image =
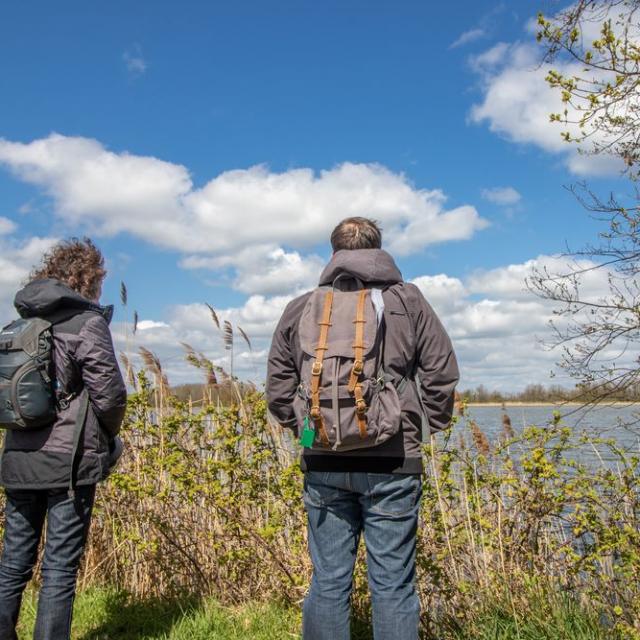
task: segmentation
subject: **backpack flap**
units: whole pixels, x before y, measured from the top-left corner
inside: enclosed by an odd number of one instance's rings
[[[353,349],[355,333],[354,323],[359,291],[347,291],[333,290],[333,299],[330,320],[331,324],[325,358],[330,358],[338,356],[353,359],[354,355]],[[315,357],[319,334],[319,324],[322,319],[325,297],[332,287],[320,287],[312,293],[302,313],[298,328],[301,349],[311,357]],[[371,296],[367,294],[365,308],[365,325],[363,339],[365,356],[371,353],[375,346],[377,333],[376,311],[371,300]]]

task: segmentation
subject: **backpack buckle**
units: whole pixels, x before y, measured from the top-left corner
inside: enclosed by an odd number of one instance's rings
[[[322,370],[322,362],[318,361],[315,361],[312,366],[311,372],[313,376],[318,376],[321,374]]]
[[[361,375],[363,371],[363,361],[361,360],[355,360],[353,365],[352,372],[357,376]]]
[[[79,395],[78,392],[71,392],[63,396],[62,395],[57,398],[57,402],[58,406],[61,410],[67,410],[70,406],[71,402]]]
[[[320,407],[317,405],[310,407],[310,415],[312,419],[317,420],[321,418],[321,414]]]
[[[357,415],[361,416],[365,415],[368,408],[364,399],[358,399],[355,404],[356,404],[356,411]]]

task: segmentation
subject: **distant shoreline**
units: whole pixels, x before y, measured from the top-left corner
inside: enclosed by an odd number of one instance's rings
[[[558,406],[581,406],[586,403],[571,401],[541,402],[529,401],[506,401],[504,402],[468,402],[465,406],[472,407],[500,407],[505,406],[505,408],[512,407],[535,406],[549,406],[553,407]],[[599,406],[638,406],[640,402],[622,401],[613,401],[604,403]]]

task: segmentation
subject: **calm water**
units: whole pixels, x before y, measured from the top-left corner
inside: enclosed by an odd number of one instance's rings
[[[554,409],[563,415],[562,423],[574,428],[577,434],[585,432],[590,435],[610,438],[630,453],[640,454],[640,404],[633,405],[600,407],[587,410],[573,406],[507,406],[504,412],[501,407],[469,407],[469,415],[467,419],[461,419],[454,429],[453,437],[456,443],[461,433],[470,444],[471,436],[468,420],[473,418],[492,444],[496,443],[503,433],[502,417],[505,412],[509,416],[513,430],[517,434],[529,425],[546,426],[552,422]],[[613,457],[606,447],[598,446],[595,451],[591,445],[582,445],[575,449],[576,459],[597,463],[602,459],[611,463]]]

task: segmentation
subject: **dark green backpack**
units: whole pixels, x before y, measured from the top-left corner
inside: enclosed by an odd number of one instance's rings
[[[51,321],[40,318],[28,318],[15,320],[3,328],[0,334],[0,428],[16,430],[26,430],[39,428],[54,421],[56,413],[56,396],[53,380],[52,350],[53,346]]]

